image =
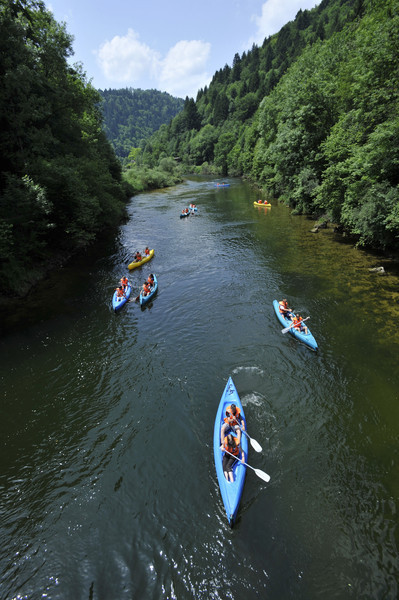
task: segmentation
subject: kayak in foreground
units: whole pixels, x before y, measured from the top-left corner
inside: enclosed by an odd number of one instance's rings
[[[131,292],[131,287],[130,283],[129,283],[125,291],[125,295],[123,296],[119,296],[118,298],[117,291],[115,291],[112,300],[112,307],[115,312],[116,312],[121,309],[124,304],[126,303],[130,296]]]
[[[233,469],[234,482],[228,482],[224,476],[222,464],[224,453],[221,449],[221,428],[224,423],[224,419],[227,407],[233,402],[240,410],[240,414],[246,424],[243,408],[238,393],[231,377],[229,377],[220,401],[215,419],[213,444],[214,446],[214,459],[219,486],[224,506],[229,523],[231,527],[234,525],[244,485],[246,472],[246,465],[242,464],[240,460],[236,460]],[[248,453],[248,441],[247,436],[241,434],[241,447],[245,455],[245,461],[247,461]]]
[[[154,255],[154,249],[151,249],[149,255],[145,256],[139,261],[134,261],[128,265],[128,269],[131,270],[142,265],[143,264],[149,261]]]
[[[151,288],[151,290],[149,294],[144,296],[143,289],[140,293],[140,305],[142,306],[148,303],[155,295],[157,291],[158,287],[157,279],[155,275],[153,275],[154,279],[154,284]]]
[[[308,327],[308,333],[303,332],[294,327],[290,327],[289,331],[293,336],[314,350],[318,349],[317,343],[314,337],[311,333]],[[292,321],[284,317],[280,312],[279,307],[279,303],[274,299],[273,304],[274,309],[279,320],[283,327],[286,328],[292,325]]]

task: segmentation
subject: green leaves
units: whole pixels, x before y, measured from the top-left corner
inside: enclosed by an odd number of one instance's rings
[[[117,223],[123,213],[125,193],[121,177],[121,169],[102,130],[102,121],[98,106],[100,98],[79,67],[70,67],[66,60],[72,52],[71,39],[63,25],[59,25],[41,2],[0,0],[0,71],[2,82],[0,89],[0,153],[2,157],[2,170],[0,174],[0,291],[14,291],[23,276],[27,278],[31,268],[41,269],[54,252],[72,250],[91,241],[104,228]]]
[[[186,99],[185,103],[183,99],[173,97],[165,92],[161,92],[157,90],[146,90],[127,88],[117,90],[100,90],[101,98],[101,107],[104,117],[104,131],[111,142],[117,155],[121,158],[128,157],[131,147],[139,147],[141,140],[149,137],[163,125],[169,123],[184,107],[185,129],[200,129],[200,122],[195,101]]]

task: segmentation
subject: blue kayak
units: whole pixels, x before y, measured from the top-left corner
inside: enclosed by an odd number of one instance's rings
[[[115,291],[112,300],[112,305],[113,309],[115,312],[121,309],[124,304],[126,303],[130,296],[131,292],[131,287],[130,283],[129,283],[125,292],[125,296],[119,297],[117,295],[117,291]]]
[[[218,188],[224,187],[228,187],[231,185],[227,183],[215,183],[214,186]]]
[[[311,333],[309,327],[307,335],[294,327],[290,327],[289,331],[293,336],[310,347],[311,349],[315,350],[319,349],[317,343],[314,337]],[[279,305],[276,299],[275,301],[274,299],[273,304],[274,309],[279,320],[283,327],[284,328],[288,327],[292,324],[291,320],[287,319],[280,313],[279,309]]]
[[[188,216],[190,216],[190,212],[186,213],[181,212],[183,213],[180,214],[180,218],[190,217]]]
[[[157,279],[155,275],[154,276],[154,285],[152,286],[150,294],[146,295],[146,297],[143,293],[143,289],[140,293],[140,305],[142,306],[148,303],[155,295],[157,291],[158,287]]]
[[[229,377],[220,401],[216,416],[214,428],[214,459],[219,486],[225,510],[231,528],[235,521],[244,486],[246,471],[246,467],[238,459],[233,467],[234,482],[228,482],[225,477],[223,472],[222,463],[224,453],[221,449],[221,428],[224,423],[224,419],[227,407],[233,402],[240,410],[245,424],[246,422],[244,412],[238,393],[231,377]],[[247,462],[248,456],[248,439],[245,435],[241,435],[241,447],[245,454],[245,462]]]

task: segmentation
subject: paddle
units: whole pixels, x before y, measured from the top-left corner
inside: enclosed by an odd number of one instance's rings
[[[248,433],[238,424],[239,427],[241,431],[242,432],[247,436],[250,441],[251,445],[257,453],[258,452],[262,452],[262,448],[260,444],[254,439],[250,437]]]
[[[311,317],[307,317],[296,323],[292,323],[289,327],[282,329],[282,333],[284,334],[290,330],[291,328],[304,322],[310,318]]]
[[[266,482],[270,482],[270,476],[262,470],[254,468],[245,462],[240,461],[240,462],[253,470],[257,476]],[[223,448],[223,451],[232,456],[238,460],[237,457]]]

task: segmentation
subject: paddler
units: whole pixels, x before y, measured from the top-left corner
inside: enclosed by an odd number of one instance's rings
[[[225,451],[222,463],[222,467],[226,480],[230,482],[234,482],[234,478],[232,469],[241,452],[241,460],[244,464],[245,460],[245,454],[241,447],[239,442],[238,437],[234,437],[232,434],[228,434],[223,440],[221,446],[221,450]]]
[[[118,298],[125,297],[124,289],[123,288],[121,284],[120,286],[116,288],[117,296]]]
[[[301,332],[303,332],[307,335],[308,334],[308,330],[307,326],[302,323],[303,319],[298,313],[293,317],[294,328]]]
[[[289,308],[288,305],[287,299],[282,299],[284,300],[279,301],[279,313],[287,319],[292,319],[292,309]]]
[[[245,430],[245,424],[240,413],[240,409],[233,403],[227,407],[226,411],[226,415],[224,419],[224,423],[221,429],[221,443],[223,443],[224,438],[228,430],[231,429],[234,431],[238,439],[238,443],[240,443],[241,437],[241,430]]]
[[[126,290],[129,284],[128,279],[125,275],[122,279],[121,277],[120,283],[124,291],[125,290]]]

